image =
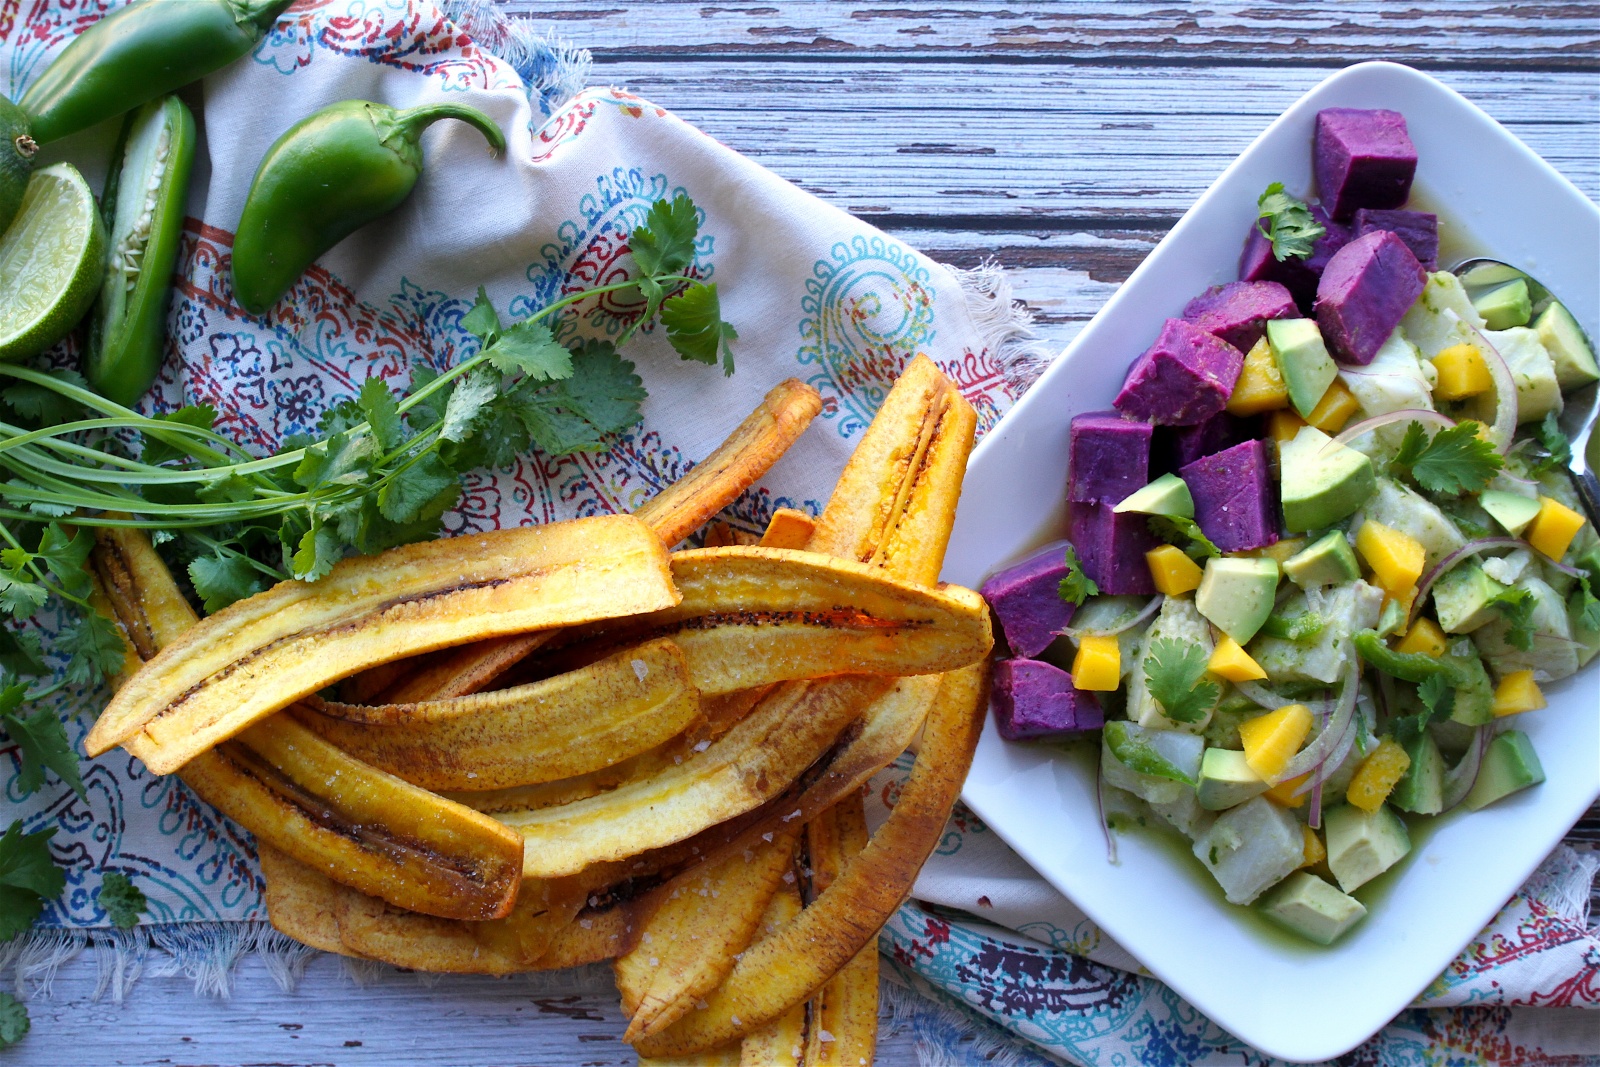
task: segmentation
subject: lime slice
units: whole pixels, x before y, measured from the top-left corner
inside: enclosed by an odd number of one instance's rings
[[[17,215],[0,240],[0,361],[17,362],[41,352],[66,336],[86,313],[98,292],[104,270],[104,227],[93,195],[80,173],[68,163],[57,163],[32,174]]]

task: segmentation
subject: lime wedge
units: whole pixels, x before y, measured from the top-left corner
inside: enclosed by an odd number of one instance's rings
[[[80,173],[68,163],[57,163],[32,174],[15,220],[0,238],[0,361],[16,362],[40,353],[67,335],[87,312],[97,294],[104,270],[104,227],[93,195]]]

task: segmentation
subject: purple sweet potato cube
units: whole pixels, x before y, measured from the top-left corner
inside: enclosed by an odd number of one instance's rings
[[[1337,360],[1360,365],[1368,365],[1425,287],[1427,273],[1404,241],[1391,231],[1377,230],[1353,240],[1331,259],[1319,283],[1314,315],[1326,344]]]
[[[1223,551],[1240,551],[1268,546],[1279,540],[1278,503],[1265,446],[1261,440],[1251,440],[1187,464],[1178,473],[1188,486],[1195,503],[1195,518],[1203,533]]]
[[[1356,211],[1353,226],[1353,235],[1359,237],[1376,230],[1387,230],[1394,233],[1404,241],[1425,269],[1431,272],[1437,268],[1439,242],[1437,216],[1431,213],[1399,209],[1363,209]]]
[[[1243,365],[1243,352],[1210,333],[1182,319],[1167,319],[1156,342],[1135,360],[1113,405],[1120,411],[1135,418],[1166,425],[1193,425],[1224,409]]]
[[[1192,426],[1176,427],[1162,427],[1154,439],[1152,448],[1153,470],[1157,474],[1177,471],[1198,459],[1234,446],[1259,434],[1259,420],[1239,418],[1224,411]]]
[[[1265,333],[1265,324],[1268,319],[1299,317],[1298,307],[1290,291],[1280,283],[1272,281],[1239,281],[1213,287],[1190,301],[1184,308],[1182,318],[1217,336],[1242,352],[1248,352]]]
[[[1149,530],[1147,516],[1137,513],[1115,513],[1112,505],[1104,503],[1075,503],[1069,505],[1069,535],[1086,575],[1096,583],[1101,593],[1113,595],[1150,595],[1156,591],[1144,554],[1161,543]]]
[[[1402,113],[1381,109],[1328,108],[1318,112],[1314,140],[1314,170],[1321,199],[1335,220],[1349,221],[1359,208],[1399,208],[1406,202],[1417,165],[1417,156]]]
[[[1071,675],[1050,664],[1028,659],[1011,659],[996,662],[993,669],[993,689],[992,704],[998,733],[1008,741],[1061,739],[1100,728],[1104,725],[1103,711],[1093,693],[1076,689]]]
[[[1008,645],[1015,655],[1029,657],[1038,656],[1054,639],[1057,632],[1069,623],[1075,607],[1059,597],[1059,584],[1066,575],[1065,552],[1067,541],[1058,541],[1042,548],[1021,562],[994,575],[983,584],[980,592],[996,613]]]
[[[1152,426],[1148,423],[1129,419],[1115,411],[1081,414],[1073,417],[1070,424],[1068,501],[1117,503],[1147,483]]]
[[[1313,244],[1311,254],[1304,259],[1292,256],[1280,262],[1273,253],[1270,241],[1253,222],[1240,263],[1239,278],[1244,281],[1276,281],[1290,290],[1302,315],[1310,316],[1315,298],[1318,280],[1329,259],[1353,237],[1351,228],[1332,220],[1320,205],[1312,205],[1310,210],[1313,216],[1326,230]]]

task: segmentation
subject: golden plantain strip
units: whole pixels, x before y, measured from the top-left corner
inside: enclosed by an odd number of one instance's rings
[[[804,1054],[805,1067],[853,1067],[874,1062],[878,1017],[879,972],[877,944],[871,939],[854,958],[815,992],[809,1002],[810,1023]],[[835,881],[850,859],[860,853],[867,843],[868,835],[862,794],[858,790],[806,824],[812,891],[821,894]]]
[[[740,1067],[800,1067],[803,1061],[808,1029],[808,1005],[802,1001],[782,1015],[744,1037],[741,1043]],[[775,934],[796,917],[803,907],[796,878],[783,882],[771,899],[760,923],[756,943]]]
[[[264,899],[271,925],[281,932],[313,948],[350,956],[360,956],[341,942],[339,931],[339,917],[345,887],[303,865],[268,845],[258,842],[257,850],[265,885]]]
[[[164,649],[114,696],[85,743],[95,755],[141,731],[150,741],[145,761],[155,773],[169,773],[202,751],[289,704],[367,667],[464,641],[651,610],[676,603],[666,552],[649,528],[630,516],[611,516],[408,545],[376,556],[345,559],[318,583],[287,581],[207,617]]]
[[[429,916],[397,908],[377,898],[341,886],[338,926],[341,942],[347,951],[405,968],[430,972],[504,975],[527,969],[517,960],[479,942],[466,924]]]
[[[698,694],[690,684],[684,657],[670,638],[660,638],[628,649],[588,666],[536,683],[449,700],[377,708],[307,699],[310,710],[296,709],[296,717],[305,725],[354,756],[429,790],[490,790],[554,781],[603,769],[663,743],[688,727],[700,717]]]
[[[638,1067],[738,1067],[743,1062],[741,1058],[741,1044],[734,1042],[722,1048],[690,1055],[655,1058],[642,1056],[638,1058]]]
[[[558,934],[575,919],[587,901],[588,889],[579,878],[558,880],[523,880],[516,903],[511,913],[502,919],[463,924],[481,945],[522,965],[531,966],[547,953]]]
[[[761,541],[761,536],[735,527],[726,522],[718,521],[709,524],[701,547],[710,548],[755,545]]]
[[[762,547],[794,549],[806,549],[815,529],[815,520],[803,512],[789,508],[778,508],[774,512],[759,542]]]
[[[817,990],[867,946],[890,915],[908,895],[918,870],[939,840],[971,761],[987,704],[987,666],[977,665],[954,673],[959,682],[930,712],[922,749],[890,815],[865,848],[818,898],[784,929],[746,950],[721,986],[704,997],[708,1007],[690,1013],[666,1030],[635,1042],[642,1055],[677,1055],[718,1047],[779,1017]]]
[[[673,547],[732,502],[767,471],[801,435],[821,408],[820,396],[813,387],[790,378],[771,389],[761,403],[716,450],[677,481],[640,506],[634,514],[653,529],[666,547]],[[552,635],[543,632],[481,642],[459,649],[438,663],[430,665],[385,693],[385,702],[403,703],[460,696],[483,690],[506,670],[543,644]]]
[[[624,1040],[661,1030],[692,1009],[696,1000],[721,982],[733,964],[734,955],[749,943],[783,874],[792,870],[798,825],[746,850],[687,870],[651,897],[661,902],[641,924],[640,942],[630,951],[613,964],[624,1010],[631,1016]]]

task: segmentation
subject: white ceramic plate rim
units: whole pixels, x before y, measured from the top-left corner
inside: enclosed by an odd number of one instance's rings
[[[1400,884],[1357,928],[1329,950],[1299,951],[1251,932],[1213,895],[1171,868],[1167,853],[1136,835],[1119,835],[1120,865],[1108,866],[1087,776],[1045,750],[1004,743],[988,723],[964,792],[964,800],[1016,851],[1144,965],[1225,1029],[1271,1055],[1299,1062],[1334,1058],[1366,1039],[1423,991],[1500,908],[1600,793],[1600,670],[1600,660],[1550,690],[1551,707],[1524,722],[1550,775],[1546,783],[1469,817],[1452,817],[1414,850]],[[1303,195],[1310,188],[1310,132],[1316,111],[1328,106],[1391,107],[1406,113],[1421,157],[1417,187],[1466,238],[1460,248],[1522,264],[1560,294],[1592,334],[1600,314],[1600,211],[1569,182],[1471,103],[1427,75],[1393,63],[1364,63],[1336,73],[1302,97],[1235,160],[974,453],[944,578],[974,587],[997,566],[1058,531],[1063,493],[1066,428],[1071,413],[1107,407],[1127,365],[1186,300],[1207,285],[1230,280],[1256,195],[1272,179]],[[1503,185],[1505,196],[1485,194],[1491,178]]]

